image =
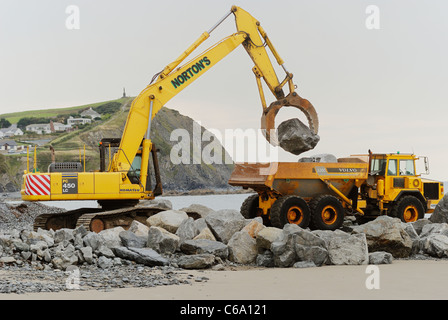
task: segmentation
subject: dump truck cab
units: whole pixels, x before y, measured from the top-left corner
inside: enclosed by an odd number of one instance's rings
[[[403,222],[411,222],[424,217],[424,213],[432,213],[436,205],[443,196],[444,191],[442,182],[435,181],[421,178],[421,174],[416,171],[416,160],[424,160],[426,174],[430,172],[427,157],[418,157],[413,154],[389,153],[391,154],[375,154],[369,153],[369,176],[365,183],[361,188],[360,198],[366,201],[365,212],[366,216],[386,214],[400,218]]]

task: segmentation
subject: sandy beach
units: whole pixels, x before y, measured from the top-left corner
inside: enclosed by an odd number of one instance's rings
[[[0,300],[10,299],[69,300],[181,300],[291,300],[314,299],[394,299],[405,300],[448,299],[448,260],[396,260],[391,264],[378,266],[379,289],[367,289],[366,282],[372,273],[366,273],[367,266],[326,266],[315,268],[298,269],[294,268],[274,268],[262,269],[258,268],[232,271],[189,271],[190,274],[209,278],[204,282],[195,282],[191,284],[164,286],[148,288],[129,288],[117,289],[107,292],[94,290],[84,291],[78,290],[55,293],[9,294],[0,294]]]

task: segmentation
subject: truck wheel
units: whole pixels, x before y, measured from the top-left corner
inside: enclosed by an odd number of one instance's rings
[[[413,222],[424,217],[424,208],[422,204],[416,197],[412,196],[406,196],[401,198],[393,208],[391,212],[391,216],[399,218],[402,222]]]
[[[300,197],[296,196],[283,196],[275,201],[271,208],[270,213],[270,219],[272,226],[279,228],[283,228],[283,226],[289,223],[291,224],[295,224],[302,228],[308,227],[310,220],[311,212],[305,200]]]
[[[258,194],[254,194],[245,199],[241,207],[240,212],[243,216],[244,218],[248,219],[252,219],[258,216],[259,196]]]
[[[338,229],[342,226],[344,218],[344,209],[340,201],[336,197],[329,195],[322,195],[312,200],[310,204],[312,213],[311,218],[311,225],[313,229],[326,230],[334,230]]]

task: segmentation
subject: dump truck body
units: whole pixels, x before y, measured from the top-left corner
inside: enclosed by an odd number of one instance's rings
[[[321,194],[330,193],[327,184],[323,181],[329,181],[346,196],[352,190],[354,186],[359,187],[368,177],[368,163],[304,163],[284,162],[282,163],[258,164],[236,164],[233,172],[228,183],[234,186],[240,186],[244,188],[251,188],[258,192],[267,191],[277,193],[280,195],[294,195],[309,199]]]
[[[265,222],[281,228],[286,223],[296,223],[303,227],[334,230],[342,226],[344,214],[356,214],[358,218],[370,219],[380,215],[386,214],[400,218],[403,222],[411,222],[423,217],[425,213],[431,213],[444,194],[442,182],[422,178],[415,171],[415,155],[396,154],[370,154],[337,159],[335,163],[305,162],[269,163],[246,163],[236,164],[229,181],[230,185],[253,189],[257,194],[247,199],[242,205],[241,212],[247,218],[262,216]]]

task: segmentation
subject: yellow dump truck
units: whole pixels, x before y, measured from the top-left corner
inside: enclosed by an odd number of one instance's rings
[[[415,163],[418,157],[412,154],[374,154],[369,152],[369,154],[341,158],[332,163],[313,162],[245,163],[236,164],[229,181],[230,185],[253,189],[256,193],[245,200],[241,208],[241,213],[247,218],[261,216],[266,224],[281,228],[289,222],[305,228],[309,226],[313,229],[334,230],[341,227],[345,215],[351,214],[363,219],[370,219],[385,214],[399,218],[405,222],[411,222],[423,218],[425,213],[431,213],[444,194],[443,183],[423,178],[415,171]],[[426,171],[429,171],[427,158],[423,157]]]

